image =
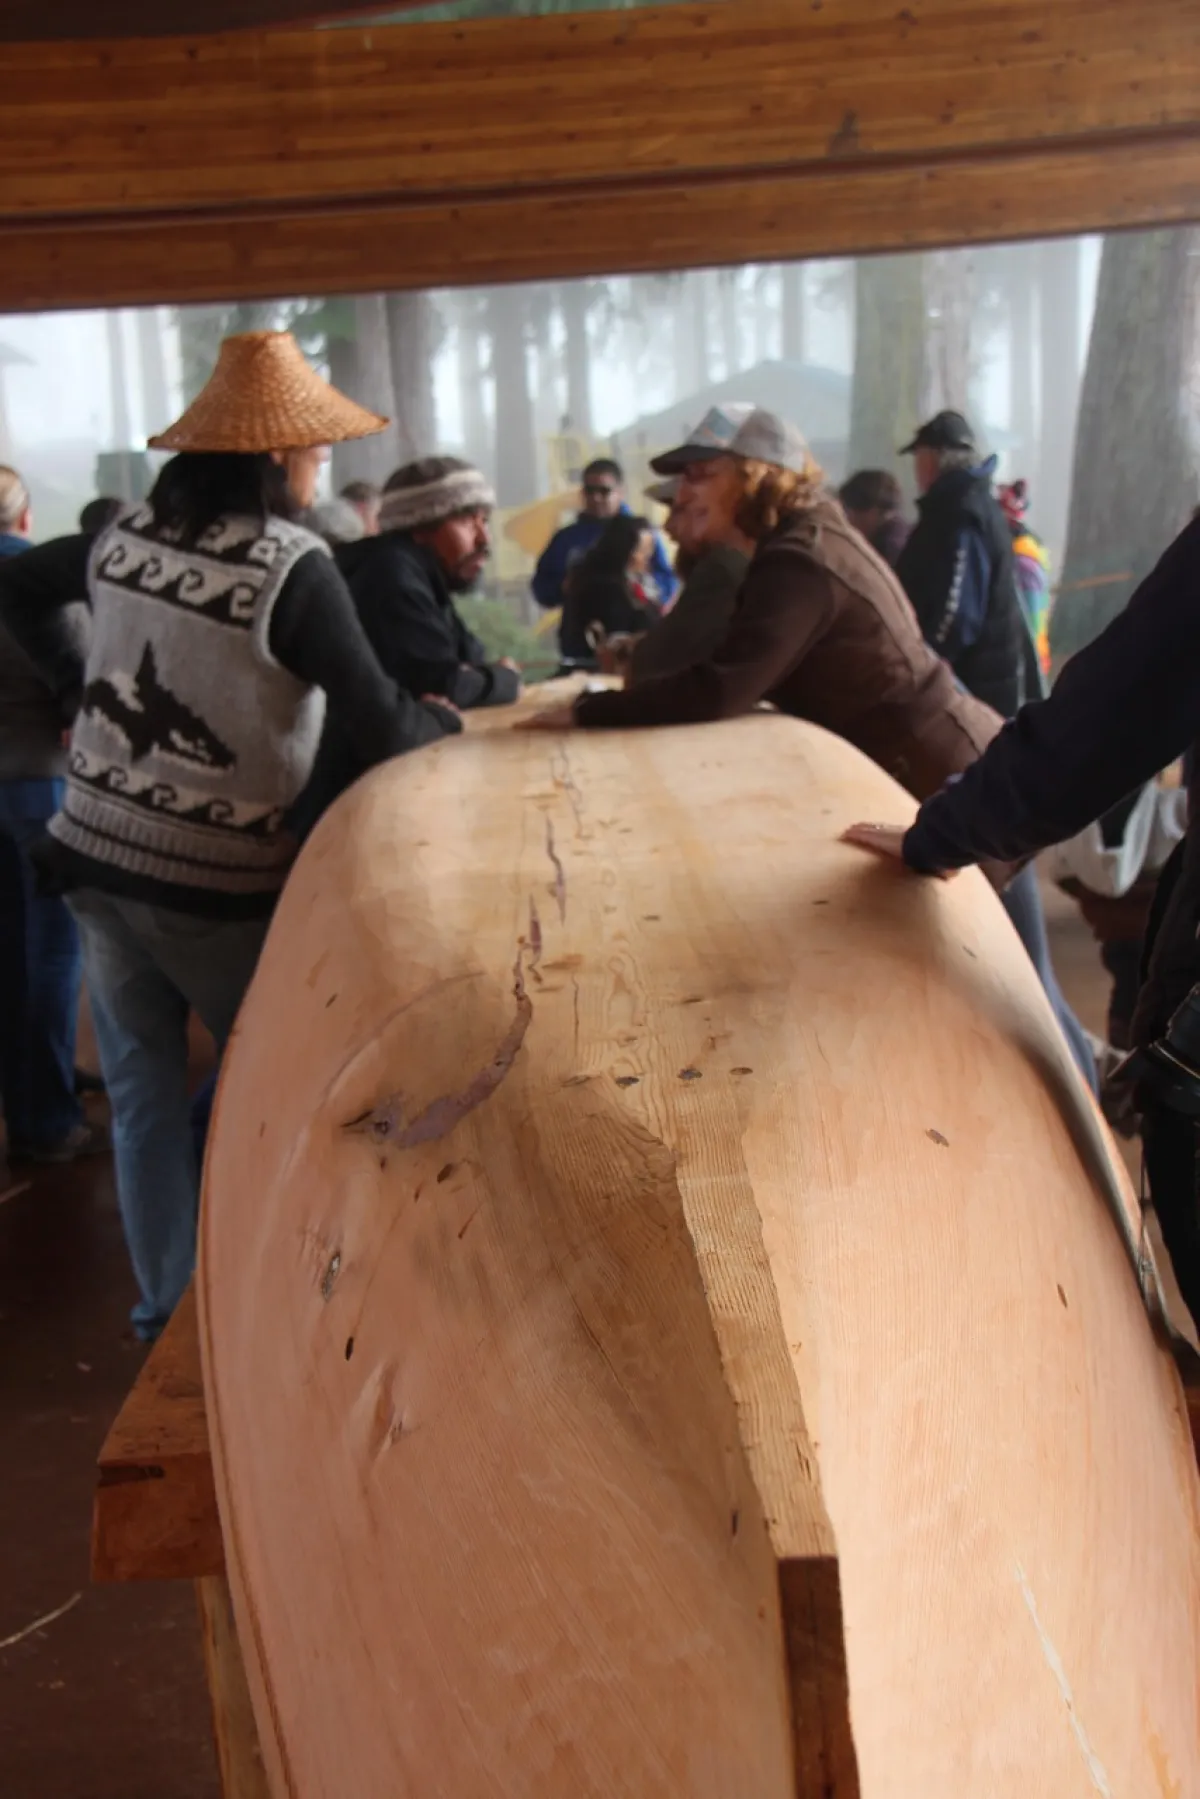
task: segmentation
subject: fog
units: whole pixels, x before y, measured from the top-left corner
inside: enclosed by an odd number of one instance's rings
[[[397,420],[384,438],[339,450],[328,475],[334,485],[356,474],[379,478],[416,453],[457,452],[481,463],[497,483],[501,513],[492,589],[515,593],[525,579],[538,531],[567,506],[586,455],[612,450],[627,465],[634,499],[651,455],[717,400],[746,398],[791,413],[835,481],[865,462],[910,475],[897,448],[923,415],[946,404],[967,412],[1004,479],[1024,475],[1032,487],[1031,521],[1060,563],[1066,551],[1073,443],[1101,258],[1101,239],[1078,239],[907,255],[423,294],[296,298],[269,303],[0,317],[0,458],[19,467],[32,490],[38,538],[69,530],[81,505],[99,490],[136,498],[154,475],[145,439],[175,416],[203,379],[225,332],[262,326],[292,327],[312,360],[355,397]]]

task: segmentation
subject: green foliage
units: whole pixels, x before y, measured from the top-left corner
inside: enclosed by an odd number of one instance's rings
[[[512,659],[523,665],[540,664],[545,666],[530,669],[526,676],[528,683],[546,679],[553,670],[547,665],[556,659],[556,646],[553,637],[540,637],[519,621],[509,606],[502,600],[471,596],[456,600],[456,607],[467,626],[483,643],[489,660]]]

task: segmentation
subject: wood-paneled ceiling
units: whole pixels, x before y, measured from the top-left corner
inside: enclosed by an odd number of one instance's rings
[[[914,0],[882,9],[877,0],[718,0],[718,4],[439,25],[413,24],[132,41],[16,44],[5,51],[0,133],[0,310],[451,284],[874,250],[1200,219],[1200,3],[1174,0]]]

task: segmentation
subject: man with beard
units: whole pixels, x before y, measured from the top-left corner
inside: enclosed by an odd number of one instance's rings
[[[440,700],[460,710],[513,703],[521,694],[521,672],[512,661],[487,662],[486,652],[456,611],[453,596],[475,586],[490,553],[490,518],[495,496],[480,470],[454,457],[429,457],[406,465],[389,478],[382,496],[379,534],[335,546],[335,560],[349,587],[369,642],[384,670],[403,692]],[[342,725],[335,720],[326,725],[310,781],[289,815],[289,828],[303,841],[322,814],[366,768],[351,747]]]
[[[454,457],[428,457],[401,467],[385,484],[380,509],[380,534],[337,547],[336,560],[349,586],[370,643],[387,674],[406,692],[445,698],[460,709],[509,704],[520,696],[521,682],[518,667],[509,661],[489,662],[482,644],[471,634],[455,608],[453,596],[475,587],[490,553],[490,519],[495,495],[479,470]]]

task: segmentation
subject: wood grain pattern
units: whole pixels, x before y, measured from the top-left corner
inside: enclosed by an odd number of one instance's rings
[[[207,1576],[195,1582],[202,1645],[212,1711],[213,1729],[223,1799],[271,1799],[264,1766],[227,1582],[224,1576]]]
[[[98,1581],[187,1578],[219,1575],[225,1564],[214,1486],[201,1373],[194,1291],[190,1287],[151,1353],[101,1449],[93,1516],[92,1577]]]
[[[1200,11],[1187,0],[1149,0],[1134,13],[1120,0],[1087,0],[1049,9],[1039,0],[922,0],[886,13],[872,0],[850,0],[799,9],[788,0],[745,3],[354,30],[135,41],[124,45],[21,45],[6,54],[6,100],[0,119],[0,186],[6,215],[83,215],[99,211],[299,203],[408,195],[431,197],[737,170],[799,169],[898,157],[908,160],[1117,134],[1200,131]]]
[[[1041,0],[921,0],[885,13],[871,0],[841,0],[799,9],[785,0],[445,24],[14,47],[6,53],[6,96],[0,119],[0,299],[3,307],[364,289],[667,267],[1171,221],[1200,214],[1200,11],[1188,0],[1149,0],[1133,13],[1119,0],[1082,0],[1048,9]]]
[[[625,192],[616,182],[605,197],[541,194],[460,204],[393,204],[236,221],[204,216],[130,220],[118,217],[77,227],[0,225],[0,310],[213,300],[306,292],[333,293],[530,280],[1014,239],[1036,234],[1185,222],[1200,216],[1200,170],[1192,144],[1149,141],[1125,146],[1121,153],[1078,151],[1048,161],[1038,154],[976,162],[714,180]]]
[[[314,1799],[483,1799],[863,1796],[867,1799],[1076,1799],[1192,1790],[1200,1783],[1200,1489],[1175,1367],[1153,1338],[1115,1220],[1136,1210],[1125,1174],[1078,1080],[1025,955],[981,877],[917,884],[840,846],[836,832],[857,816],[906,816],[899,789],[847,745],[789,719],[765,715],[705,729],[550,738],[512,733],[499,718],[370,775],[321,824],[290,882],[225,1064],[202,1214],[201,1339],[232,1590],[272,1788]]]

